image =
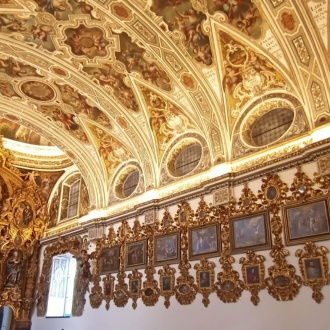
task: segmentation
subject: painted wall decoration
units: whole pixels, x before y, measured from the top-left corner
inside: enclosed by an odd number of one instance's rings
[[[95,126],[89,126],[90,129],[94,137],[97,142],[99,154],[104,163],[107,174],[109,180],[114,173],[117,167],[124,162],[125,162],[131,158],[134,158],[131,152],[128,148],[121,143],[118,139]]]
[[[254,2],[250,0],[221,0],[215,1],[207,0],[207,4],[208,10],[210,14],[214,14],[217,12],[221,12],[225,14],[228,19],[228,23],[238,29],[243,33],[253,37],[255,39],[260,38],[262,33],[262,25],[264,21],[258,8]]]
[[[183,39],[182,43],[184,48],[194,60],[205,65],[212,65],[212,54],[208,36],[203,31],[202,25],[204,20],[206,19],[206,15],[203,13],[194,9],[190,1],[181,1],[177,2],[173,1],[166,1],[156,0],[150,9],[159,16],[162,16],[164,20],[167,24],[170,31],[178,31],[182,33]]]
[[[221,43],[224,68],[223,88],[227,95],[232,117],[237,117],[246,103],[254,97],[259,96],[273,88],[278,88],[287,90],[289,87],[281,74],[274,68],[272,64],[267,61],[264,56],[257,54],[257,52],[235,40],[228,34],[224,32],[219,33]]]
[[[172,138],[184,133],[189,129],[193,128],[192,121],[185,115],[183,110],[180,109],[172,103],[154,92],[146,88],[141,88],[148,108],[149,123],[150,127],[154,134],[159,145],[159,149],[162,151],[166,149],[167,144],[171,141]]]
[[[4,136],[6,138],[21,142],[38,145],[47,146],[51,146],[52,144],[43,137],[27,128],[17,123],[11,121],[1,117],[0,122],[0,134]]]

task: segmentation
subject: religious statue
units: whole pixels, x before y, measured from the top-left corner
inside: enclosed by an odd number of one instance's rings
[[[8,288],[16,286],[18,284],[22,267],[22,261],[18,251],[14,250],[12,253],[12,255],[8,258],[7,263],[7,276],[5,286],[5,288]]]

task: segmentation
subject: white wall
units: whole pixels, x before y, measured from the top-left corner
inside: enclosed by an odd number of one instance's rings
[[[83,316],[67,319],[38,317],[34,314],[32,318],[32,330],[101,330],[105,329],[128,330],[156,329],[161,330],[181,330],[188,329],[192,330],[211,329],[250,329],[257,330],[265,329],[269,330],[288,329],[306,329],[321,330],[330,329],[330,286],[326,285],[322,290],[325,298],[319,305],[312,299],[312,288],[302,286],[299,293],[293,301],[277,301],[269,295],[266,289],[260,292],[260,302],[258,306],[254,306],[250,300],[250,292],[245,290],[237,303],[224,304],[217,296],[215,292],[210,295],[210,304],[206,309],[202,303],[202,297],[199,293],[192,305],[182,306],[176,301],[175,296],[171,297],[169,310],[163,304],[164,300],[161,296],[155,307],[146,307],[139,298],[136,311],[131,306],[131,299],[124,308],[117,308],[111,300],[109,312],[105,308],[105,302],[97,309],[92,309],[89,303],[88,292],[85,296],[87,300]],[[290,253],[286,261],[296,267],[296,274],[301,275],[295,251],[304,245],[296,245],[288,248]],[[279,174],[281,178],[290,188],[295,170],[291,170]],[[262,254],[266,259],[265,263],[266,277],[268,276],[267,270],[273,263],[268,251],[261,251],[257,254]],[[312,178],[313,173],[317,170],[316,164],[310,164],[301,168]],[[260,189],[261,181],[249,182],[249,187],[256,193]],[[241,273],[241,266],[238,261],[242,255],[235,255],[235,262],[232,267]],[[218,258],[212,258],[216,265],[215,274],[222,270]],[[326,246],[330,251],[330,240],[322,242],[316,242],[318,246]],[[199,198],[189,202],[193,210],[197,209]],[[240,197],[242,186],[235,188],[234,196]],[[169,210],[173,218],[177,209],[177,205],[173,205]],[[197,274],[193,267],[197,261],[193,261],[190,271],[191,276]],[[203,197],[208,204],[213,201],[212,195]],[[159,218],[161,220],[164,210],[160,210]],[[157,272],[154,278],[159,279]],[[177,270],[176,277],[180,275]],[[93,251],[92,247],[89,252]]]

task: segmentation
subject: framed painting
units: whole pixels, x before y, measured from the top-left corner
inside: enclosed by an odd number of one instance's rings
[[[320,256],[321,257],[317,257],[305,258],[303,259],[304,273],[303,272],[305,281],[324,280],[326,280],[326,275],[325,277],[322,261],[322,257]]]
[[[219,256],[221,248],[220,247],[220,227],[218,223],[214,223],[212,224],[206,225],[193,228],[189,228],[189,256],[190,260],[199,259],[202,257],[208,257]]]
[[[103,275],[109,273],[115,273],[119,271],[120,257],[120,245],[115,245],[117,246],[103,248],[101,252],[100,265],[100,274]]]
[[[245,267],[246,277],[246,285],[249,286],[261,285],[260,266],[259,264],[254,264],[252,265],[248,265]]]
[[[154,262],[155,266],[161,265],[166,263],[169,264],[178,262],[180,258],[180,236],[179,232],[174,232],[176,233],[171,233],[163,235],[154,235]]]
[[[146,265],[147,253],[147,240],[141,240],[135,242],[127,243],[126,247],[125,264],[125,269],[127,270],[137,268],[142,268]]]
[[[303,204],[299,203],[284,205],[283,210],[284,228],[285,240],[287,245],[292,245],[306,242],[306,240],[311,241],[318,241],[330,238],[329,211],[329,202],[328,198],[321,198],[317,199],[311,200]]]
[[[257,251],[269,249],[271,248],[271,237],[268,212],[263,210],[262,212],[254,213],[246,216],[234,218],[230,219],[229,226],[230,226],[231,244],[231,250],[232,254],[243,253],[249,250],[250,251]]]
[[[200,271],[199,274],[199,284],[200,288],[211,288],[211,280],[210,271]]]
[[[172,291],[172,280],[171,276],[162,276],[161,279],[161,291],[165,292]]]

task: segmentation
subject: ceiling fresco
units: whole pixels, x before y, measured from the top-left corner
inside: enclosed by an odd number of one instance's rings
[[[183,179],[207,170],[218,164],[232,162],[303,136],[315,128],[329,123],[329,2],[324,0],[291,1],[287,0],[137,0],[133,1],[29,0],[0,0],[0,125],[0,133],[9,139],[42,146],[56,146],[63,151],[83,178],[91,208],[100,209],[116,202],[116,182],[125,182],[125,174],[137,169],[139,174],[138,194],[160,188],[178,180],[173,173],[178,155],[188,146],[199,145],[202,153],[201,160],[194,170],[183,176]],[[266,126],[267,121],[277,122],[276,133],[270,135]],[[57,196],[58,182],[52,193],[46,196]]]

